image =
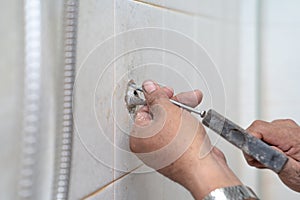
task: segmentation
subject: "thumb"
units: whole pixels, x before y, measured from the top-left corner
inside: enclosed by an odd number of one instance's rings
[[[148,80],[144,82],[142,86],[143,88],[145,98],[149,107],[150,107],[156,104],[165,104],[167,101],[169,104],[169,98],[166,93],[158,84],[151,80]]]
[[[139,123],[138,112],[136,116],[135,126],[131,134],[133,136],[135,136],[141,138],[148,138],[153,136],[161,131],[165,126],[166,120],[167,122],[168,109],[168,105],[173,104],[169,102],[169,98],[167,94],[158,84],[153,81],[149,80],[150,81],[145,81],[142,86],[143,88],[144,95],[148,106],[145,106],[146,110],[144,108],[144,112],[143,116],[147,115],[147,123],[141,124],[143,123]]]

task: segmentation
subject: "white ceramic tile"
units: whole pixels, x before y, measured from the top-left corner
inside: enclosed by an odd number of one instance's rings
[[[121,82],[117,81],[118,86],[124,90],[123,86],[129,78],[134,78],[139,85],[144,79],[154,79],[161,83],[178,87],[178,81],[171,76],[178,76],[174,70],[176,67],[180,69],[181,60],[176,66],[166,62],[166,57],[164,49],[168,49],[165,42],[167,35],[158,27],[165,28],[171,28],[171,16],[166,16],[162,10],[144,5],[131,2],[126,4],[124,1],[118,1],[117,6],[116,27],[117,33],[136,28],[154,26],[159,28],[150,29],[132,32],[127,35],[125,40],[121,37],[119,42],[116,42],[116,53],[118,56],[121,51],[129,51],[138,48],[142,49],[124,56],[115,64],[116,80],[121,80]],[[131,175],[116,184],[115,189],[115,194],[117,199],[173,199],[176,197],[182,197],[186,199],[191,196],[179,186],[166,180],[167,179],[154,173],[150,174],[145,174]],[[131,169],[139,163],[136,158],[124,153],[116,151],[116,168],[120,168],[126,171]],[[116,127],[116,146],[119,146],[128,151],[128,137],[122,130]],[[193,20],[188,21],[190,17],[183,19],[175,15],[178,24],[172,23],[175,28],[183,30],[188,27],[188,23],[183,27],[180,26]],[[125,116],[121,111],[125,108],[123,104],[117,103],[117,110],[120,116]],[[123,174],[116,171],[115,178]],[[121,125],[126,126],[126,118],[124,124],[120,118]],[[193,32],[193,28],[188,32],[191,36]],[[159,49],[148,49],[147,47],[155,47]],[[128,126],[124,128],[128,133],[129,127]],[[169,188],[176,188],[171,193]],[[123,102],[123,98],[119,97],[115,100],[121,99]],[[127,20],[129,15],[132,20]],[[181,71],[185,68],[181,65]],[[170,67],[165,67],[166,63]],[[183,21],[180,24],[179,20]]]
[[[201,69],[206,76],[205,77],[209,84],[209,90],[204,90],[204,98],[203,102],[207,108],[212,108],[225,115],[230,119],[234,121],[237,121],[239,114],[239,107],[235,106],[238,104],[238,82],[239,70],[237,55],[239,55],[239,33],[238,24],[214,20],[209,20],[200,18],[196,18],[196,24],[197,30],[195,37],[196,41],[206,50],[211,59],[214,63],[214,65],[209,67],[213,73],[209,73],[206,65],[202,66]],[[207,131],[213,143],[217,145],[226,155],[229,164],[239,176],[240,162],[245,162],[235,158],[240,154],[240,151],[233,147],[225,141],[221,139],[212,131]],[[224,12],[229,11],[224,8]],[[237,12],[237,10],[233,11],[230,12]]]
[[[70,186],[69,195],[69,199],[81,199],[89,195],[105,185],[106,184],[113,180],[113,170],[105,166],[101,163],[97,161],[92,157],[91,157],[77,137],[74,138],[73,153],[73,157]],[[113,190],[106,193],[107,199],[113,199]],[[108,155],[113,155],[112,150],[106,150]],[[98,143],[101,145],[101,142]]]
[[[115,24],[115,31],[116,35],[115,40],[115,55],[116,61],[114,62],[115,76],[115,84],[116,90],[114,98],[116,107],[115,111],[118,122],[116,129],[116,145],[121,145],[122,148],[128,150],[128,143],[123,143],[128,139],[127,137],[129,129],[129,117],[126,109],[124,106],[124,96],[127,83],[129,79],[134,79],[139,85],[143,80],[143,78],[147,72],[142,70],[146,69],[143,65],[153,62],[160,63],[161,61],[161,55],[160,53],[148,48],[152,46],[154,41],[158,43],[162,41],[162,37],[159,31],[154,35],[147,31],[144,27],[161,27],[162,23],[162,12],[128,1],[116,1]],[[116,160],[116,164],[122,164],[124,160]],[[122,159],[122,157],[118,158]]]
[[[115,24],[115,32],[117,35],[115,39],[115,58],[119,58],[114,63],[115,74],[114,79],[115,83],[114,106],[114,114],[116,118],[115,131],[115,171],[114,178],[116,179],[142,163],[129,150],[128,136],[129,134],[131,121],[124,103],[124,96],[127,83],[129,79],[133,79],[140,85],[144,79],[150,78],[154,79],[158,71],[153,72],[152,67],[150,63],[162,63],[162,52],[148,48],[162,43],[162,36],[161,31],[148,31],[143,28],[148,27],[162,27],[163,20],[161,11],[139,4],[129,1],[116,1]],[[158,199],[163,190],[161,181],[155,176],[140,174],[138,179],[129,176],[115,183],[115,199]]]
[[[71,176],[70,199],[77,199],[82,198],[92,192],[113,180],[114,150],[114,128],[112,110],[110,97],[113,91],[113,79],[114,73],[113,68],[108,65],[113,58],[114,52],[114,45],[113,40],[105,40],[114,35],[114,26],[113,22],[114,10],[114,6],[113,1],[98,1],[80,2],[79,11],[77,54],[77,73],[74,99],[75,103],[74,110],[75,134]],[[106,199],[113,199],[113,192],[109,191]]]
[[[79,65],[82,62],[86,56],[87,53],[91,50],[98,44],[102,42],[106,39],[110,37],[114,34],[114,22],[113,24],[114,12],[113,1],[106,0],[100,1],[93,0],[88,2],[80,2],[79,7],[78,36],[77,61]]]
[[[115,184],[116,189],[115,198],[120,200],[139,199],[151,200],[154,199],[160,200],[165,199],[193,199],[190,193],[185,189],[176,183],[172,182],[156,172],[144,174],[131,174],[127,176]],[[142,187],[140,186],[141,182],[143,185]]]

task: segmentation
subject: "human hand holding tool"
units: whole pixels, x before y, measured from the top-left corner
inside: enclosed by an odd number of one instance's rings
[[[249,133],[233,122],[223,116],[211,108],[208,112],[204,111],[200,111],[186,104],[179,102],[174,99],[170,99],[169,101],[174,104],[184,109],[199,115],[199,116],[203,118],[202,123],[214,131],[225,139],[229,142],[234,145],[240,149],[246,154],[250,156],[260,163],[263,166],[272,170],[277,173],[281,171],[285,165],[288,159],[286,155],[281,152],[276,150],[263,141]],[[143,92],[143,89],[139,88],[132,82],[130,82],[129,85],[138,91]],[[141,99],[137,97],[136,98],[141,105],[147,103]],[[128,103],[132,105],[137,105],[132,102]]]
[[[286,155],[288,159],[287,163],[283,166],[282,170],[278,173],[279,177],[285,185],[294,190],[300,193],[300,127],[297,123],[292,120],[288,119],[282,119],[280,120],[276,120],[271,122],[267,122],[259,120],[254,121],[247,130],[249,133],[267,143],[275,149],[281,152]],[[244,155],[249,165],[254,166],[258,168],[267,168],[260,163],[255,159],[247,154]]]
[[[130,97],[126,96],[127,108],[133,109],[128,103],[138,102],[143,105],[136,113],[134,126],[131,133],[130,142],[130,149],[146,164],[172,180],[182,185],[190,191],[195,199],[211,199],[220,194],[228,196],[228,199],[235,199],[239,197],[251,198],[256,199],[255,195],[249,188],[245,187],[231,170],[227,164],[223,153],[215,147],[212,146],[201,123],[187,111],[176,106],[170,102],[170,98],[191,108],[197,106],[201,101],[202,95],[199,90],[180,94],[173,97],[173,91],[166,87],[161,87],[152,81],[148,81],[143,84],[143,90],[147,105],[139,100],[130,99]],[[199,154],[206,154],[206,156],[200,158]],[[139,97],[135,94],[133,98]]]

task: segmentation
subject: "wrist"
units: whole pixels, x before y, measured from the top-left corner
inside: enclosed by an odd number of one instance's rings
[[[219,188],[227,187],[231,186],[242,185],[241,181],[240,181],[228,166],[225,161],[217,158],[212,154],[210,154],[203,159],[199,159],[195,166],[194,170],[190,176],[190,181],[185,186],[192,194],[196,200],[202,199],[212,191]]]
[[[297,192],[300,192],[300,184],[299,186],[300,178],[300,162],[297,161],[292,158],[289,158],[287,162],[281,172],[278,174],[281,181],[291,189]]]

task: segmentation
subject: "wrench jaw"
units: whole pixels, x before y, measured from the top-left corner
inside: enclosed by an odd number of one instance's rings
[[[140,97],[138,92],[137,91],[133,86],[134,85],[136,85],[133,80],[130,80],[127,85],[127,87],[125,96],[125,100],[126,106],[128,110],[130,115],[135,115],[136,111],[138,110],[139,106],[143,105],[147,105],[146,104],[145,100]]]

